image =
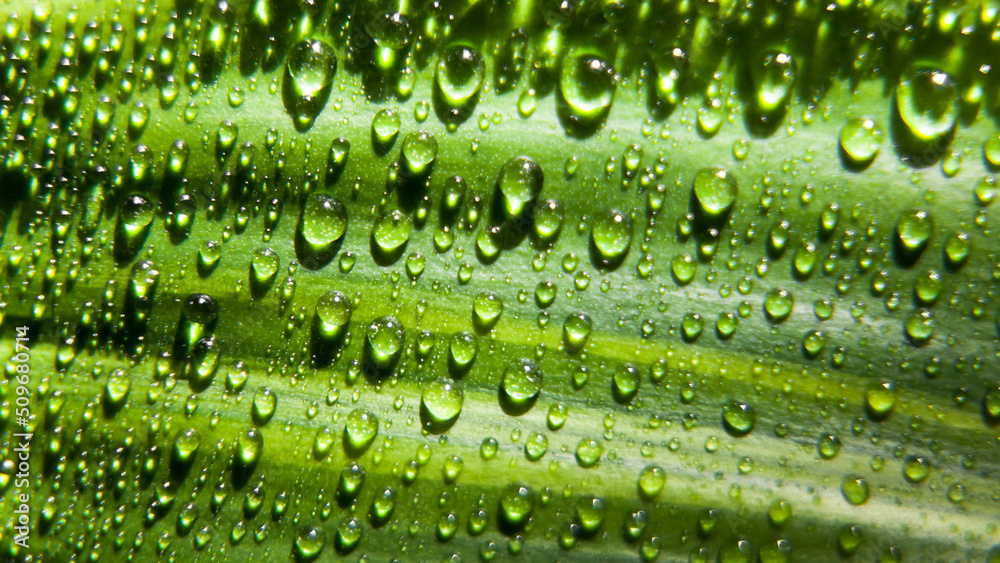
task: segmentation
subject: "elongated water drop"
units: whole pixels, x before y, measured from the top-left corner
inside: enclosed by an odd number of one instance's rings
[[[595,53],[583,51],[568,53],[563,61],[559,82],[560,101],[563,103],[561,115],[568,129],[574,132],[591,130],[599,126],[609,112],[616,92],[618,79],[615,70],[609,62]]]
[[[308,127],[324,108],[328,100],[334,76],[337,70],[337,58],[333,49],[324,42],[317,40],[305,40],[294,45],[287,56],[283,87],[284,93],[285,108],[292,116],[297,127]]]
[[[955,125],[958,117],[958,87],[949,75],[940,69],[926,68],[915,68],[901,74],[895,93],[895,105],[900,118],[913,136],[920,140],[926,141],[933,140],[951,131]]]
[[[362,409],[354,409],[347,417],[343,435],[344,447],[348,455],[357,456],[365,452],[374,441],[378,433],[379,419],[372,413]]]
[[[517,156],[506,162],[501,168],[496,183],[499,194],[502,198],[503,209],[508,217],[516,217],[522,215],[533,205],[536,198],[542,189],[544,180],[543,171],[534,159],[527,156]]]
[[[366,334],[365,348],[366,356],[374,375],[379,376],[391,371],[397,362],[402,352],[405,336],[405,330],[401,323],[393,316],[383,316],[371,322],[368,326]]]
[[[764,54],[758,63],[752,67],[752,75],[756,92],[756,101],[757,107],[761,112],[766,114],[774,112],[784,106],[790,97],[796,78],[796,66],[792,55],[779,51],[774,51]]]

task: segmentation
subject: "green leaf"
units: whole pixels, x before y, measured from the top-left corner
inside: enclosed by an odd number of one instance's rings
[[[371,559],[756,561],[929,558],[994,562],[999,555],[1000,400],[996,295],[998,241],[990,219],[1000,158],[997,11],[992,4],[783,4],[515,1],[385,5],[366,2],[17,2],[1,7],[0,152],[0,355],[5,361],[0,397],[0,549],[14,560]],[[32,434],[26,479],[15,462],[24,431]],[[22,536],[20,505],[29,506]]]

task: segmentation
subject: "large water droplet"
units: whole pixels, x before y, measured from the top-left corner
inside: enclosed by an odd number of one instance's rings
[[[280,262],[279,255],[269,248],[258,248],[252,255],[250,267],[250,279],[252,291],[255,297],[260,297],[270,288],[278,272]]]
[[[864,504],[868,501],[870,494],[870,486],[867,479],[859,475],[852,474],[844,477],[841,486],[842,493],[846,501],[855,506]]]
[[[572,313],[566,317],[563,327],[563,340],[569,350],[574,352],[578,351],[584,347],[588,340],[592,329],[592,321],[590,317],[583,313]]]
[[[283,96],[286,110],[291,114],[297,127],[308,127],[325,106],[329,97],[333,79],[337,69],[337,58],[333,49],[324,42],[316,40],[304,40],[293,46],[286,58],[286,66],[283,87]]]
[[[376,247],[385,259],[391,260],[399,256],[409,241],[412,229],[412,221],[408,214],[397,208],[390,208],[383,212],[378,218],[372,228],[372,239]]]
[[[735,436],[744,436],[752,431],[756,422],[756,415],[754,409],[748,404],[732,400],[723,405],[723,420],[724,426],[729,433]]]
[[[322,552],[326,541],[326,533],[322,528],[313,526],[308,526],[300,529],[296,536],[293,547],[294,555],[297,561],[308,562],[316,560]]]
[[[939,69],[917,68],[903,73],[900,77],[895,94],[895,103],[900,118],[910,131],[917,139],[925,141],[936,139],[952,130],[958,118],[958,87],[947,73]]]
[[[920,255],[928,244],[934,229],[933,217],[926,210],[908,210],[902,214],[896,226],[897,248],[900,252],[900,257],[906,263],[910,262]]]
[[[349,298],[340,291],[330,291],[321,296],[317,302],[315,312],[315,329],[320,337],[329,340],[335,340],[343,337],[350,322],[353,310],[353,306]]]
[[[640,495],[647,499],[651,499],[657,496],[663,489],[665,485],[667,477],[666,471],[661,467],[657,465],[649,465],[642,470],[639,475],[637,484]]]
[[[535,507],[535,494],[527,485],[511,484],[502,491],[499,504],[500,519],[508,527],[514,529],[520,529],[527,523]]]
[[[591,231],[592,254],[596,263],[601,266],[611,267],[616,266],[622,262],[630,249],[633,233],[633,222],[629,215],[615,209],[611,209],[600,214],[594,219]]]
[[[411,174],[420,175],[426,175],[435,161],[438,151],[438,143],[433,135],[423,131],[410,133],[404,140],[401,151],[405,165]]]
[[[595,439],[582,438],[578,444],[575,453],[578,465],[584,468],[589,468],[593,467],[597,464],[604,452],[604,446],[599,440]]]
[[[397,111],[390,108],[386,108],[377,112],[373,118],[371,132],[372,140],[374,147],[379,154],[385,154],[395,141],[399,133],[401,124],[401,120]]]
[[[759,111],[768,114],[780,109],[785,105],[792,91],[796,77],[796,67],[793,57],[788,53],[773,51],[764,55],[752,69],[752,75],[756,93],[756,104]]]
[[[461,332],[454,334],[449,343],[449,368],[457,375],[463,375],[468,372],[476,358],[478,351],[478,343],[475,335],[469,332]]]
[[[840,148],[844,156],[853,164],[857,166],[865,165],[873,160],[877,156],[884,134],[873,119],[855,118],[847,121],[840,134]]]
[[[563,61],[559,82],[561,116],[570,132],[577,133],[595,129],[606,117],[613,102],[617,86],[617,78],[615,70],[609,62],[596,54],[584,51],[568,53]]]
[[[456,45],[444,50],[435,69],[435,81],[436,93],[444,105],[442,113],[446,121],[457,122],[466,120],[472,113],[485,77],[485,63],[480,53],[471,47],[463,45]]]
[[[868,413],[871,418],[878,421],[885,420],[891,413],[895,407],[896,399],[895,385],[890,382],[875,382],[869,385],[865,393],[865,406]]]
[[[697,200],[700,212],[710,219],[717,219],[726,215],[732,208],[737,199],[738,191],[737,182],[731,173],[721,168],[702,168],[696,176],[693,185],[694,194]]]
[[[502,299],[496,294],[492,292],[481,292],[475,298],[473,304],[473,321],[478,331],[485,331],[492,330],[496,325],[503,312],[504,306]]]
[[[268,387],[258,388],[254,395],[251,407],[251,415],[254,422],[259,426],[264,426],[272,419],[276,411],[278,395]]]
[[[787,319],[792,311],[794,304],[794,300],[792,294],[787,290],[780,288],[774,288],[767,293],[764,303],[764,309],[768,319],[775,323],[779,323]]]
[[[405,330],[401,323],[393,316],[383,316],[371,322],[367,328],[366,337],[366,359],[374,376],[381,376],[391,371],[401,355],[405,337]]]
[[[405,15],[399,12],[390,12],[386,11],[375,15],[365,24],[365,30],[378,47],[394,50],[401,50],[406,48],[410,42],[411,28],[410,22]]]
[[[536,161],[526,156],[517,156],[506,162],[501,168],[497,180],[497,188],[502,199],[504,211],[508,217],[516,217],[521,215],[529,209],[542,189],[544,180],[543,171]]]
[[[347,417],[344,430],[343,438],[345,451],[352,456],[358,456],[364,453],[377,437],[379,420],[373,413],[360,409],[354,409]]]
[[[506,368],[501,380],[500,393],[501,404],[509,414],[520,414],[530,409],[535,403],[541,391],[543,380],[543,373],[534,361],[524,358],[514,362]]]
[[[309,195],[303,207],[300,223],[300,232],[307,243],[316,248],[321,248],[342,237],[346,230],[348,218],[346,210],[342,203],[331,194],[324,192],[316,192]]]
[[[464,402],[464,393],[455,381],[444,378],[438,378],[423,388],[421,400],[422,413],[425,419],[425,425],[431,429],[440,425],[449,425],[457,419],[461,412]]]

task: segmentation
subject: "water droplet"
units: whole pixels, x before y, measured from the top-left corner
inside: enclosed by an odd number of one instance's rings
[[[635,397],[638,391],[641,379],[639,371],[633,364],[623,364],[616,370],[611,382],[612,394],[615,400],[620,403],[628,403]]]
[[[696,176],[693,185],[694,193],[699,205],[700,210],[708,219],[717,219],[726,215],[732,208],[737,199],[738,191],[737,183],[732,174],[722,168],[702,168]]]
[[[542,189],[544,181],[544,175],[540,166],[531,158],[527,156],[517,156],[506,162],[501,168],[496,182],[499,193],[503,199],[504,209],[507,216],[511,218],[520,216],[529,210]]]
[[[473,320],[478,330],[485,331],[492,330],[496,325],[503,311],[504,307],[503,302],[499,296],[492,292],[481,292],[475,298],[473,304]]]
[[[756,104],[759,111],[766,114],[772,113],[782,108],[786,103],[792,91],[796,77],[796,66],[792,55],[783,52],[773,51],[764,55],[752,69],[753,80],[756,90]]]
[[[530,461],[538,461],[548,452],[548,439],[546,435],[536,431],[530,434],[526,440],[524,448],[526,458]]]
[[[575,453],[578,465],[584,468],[591,468],[597,464],[604,452],[604,445],[598,440],[594,439],[582,438],[578,444]]]
[[[779,499],[774,501],[770,506],[768,512],[768,519],[773,526],[780,527],[785,526],[791,519],[793,515],[793,510],[792,505],[788,501]]]
[[[263,426],[267,424],[275,414],[277,402],[277,394],[268,387],[258,388],[254,395],[251,408],[251,413],[253,421],[259,426]]]
[[[602,213],[594,219],[591,231],[591,241],[593,249],[596,250],[595,262],[603,266],[613,266],[622,262],[630,249],[633,233],[633,222],[629,215],[615,209],[611,209]]]
[[[869,385],[865,393],[865,407],[871,419],[879,421],[888,418],[895,406],[896,398],[895,385],[890,382],[876,382]]]
[[[366,358],[374,372],[375,376],[381,376],[392,370],[401,355],[405,337],[405,330],[401,323],[393,316],[383,316],[371,322],[367,328],[366,337]]]
[[[921,210],[908,210],[902,214],[896,226],[897,241],[904,258],[909,259],[919,255],[926,247],[933,233],[934,227],[933,219],[928,212]]]
[[[452,424],[457,419],[461,412],[464,402],[464,393],[457,383],[445,378],[438,378],[424,387],[422,394],[422,409],[427,419],[427,424],[432,426]]]
[[[131,388],[131,379],[123,372],[116,370],[113,374],[109,376],[106,382],[103,394],[104,408],[106,413],[114,413],[120,410],[125,404]]]
[[[371,412],[360,409],[353,409],[346,419],[343,436],[344,448],[349,455],[356,457],[364,453],[374,441],[377,436],[379,422],[377,417]]]
[[[346,210],[342,203],[331,194],[323,192],[316,192],[309,195],[303,206],[299,226],[299,232],[307,244],[315,251],[323,250],[335,241],[340,239],[346,231],[348,219]]]
[[[844,156],[854,165],[866,165],[875,159],[880,149],[884,136],[883,132],[872,119],[860,118],[855,118],[847,121],[840,134],[840,147]]]
[[[538,240],[544,242],[552,242],[557,238],[561,230],[564,220],[564,212],[561,204],[555,200],[547,200],[542,202],[535,207],[534,218],[534,231]]]
[[[260,295],[264,293],[269,289],[275,278],[278,272],[280,261],[278,254],[269,248],[260,248],[255,250],[252,256],[250,268],[251,272],[251,276],[250,280],[256,294]]]
[[[453,119],[464,120],[472,114],[472,108],[468,107],[476,102],[485,77],[485,64],[481,55],[473,47],[462,45],[455,45],[445,50],[442,54],[435,69],[435,85],[443,100],[449,109],[449,117]]]
[[[437,156],[438,150],[438,143],[433,135],[423,131],[409,133],[403,142],[401,151],[405,165],[411,174],[420,175],[427,175]]]
[[[580,499],[576,507],[575,519],[576,523],[579,527],[579,533],[582,537],[589,538],[595,536],[603,524],[605,517],[606,509],[605,502],[599,497],[586,496]]]
[[[794,300],[792,295],[789,291],[779,288],[774,288],[768,292],[765,298],[764,305],[765,312],[771,322],[779,323],[787,319],[792,311],[794,304]]]
[[[376,221],[372,229],[372,238],[378,250],[387,256],[398,256],[409,241],[412,229],[412,221],[410,217],[398,208],[390,208],[383,212]]]
[[[613,102],[617,86],[617,77],[614,69],[610,63],[596,54],[585,51],[568,53],[563,61],[559,82],[559,92],[564,108],[565,119],[568,123],[568,129],[582,128],[587,130],[599,125],[606,116]]]
[[[906,335],[913,344],[920,346],[928,342],[933,335],[936,324],[932,311],[925,309],[919,309],[911,312],[908,316],[905,322],[904,329]]]
[[[401,121],[397,111],[387,108],[381,110],[375,114],[372,123],[372,140],[377,150],[384,153],[395,141],[400,131]]]
[[[345,518],[337,527],[335,543],[337,548],[340,553],[348,553],[354,550],[362,539],[363,533],[363,526],[361,522],[358,518]]]
[[[638,489],[641,496],[647,500],[655,498],[663,489],[665,485],[667,477],[666,471],[661,467],[657,465],[647,465],[640,473],[638,479]]]
[[[328,340],[337,340],[345,335],[352,316],[353,306],[349,298],[340,291],[330,291],[321,296],[317,301],[315,312],[315,329],[322,338]]]
[[[515,414],[519,414],[527,411],[534,405],[541,391],[543,379],[543,374],[540,368],[532,360],[524,358],[514,362],[506,368],[502,377],[500,386],[501,396],[501,402],[505,410]]]
[[[483,460],[490,460],[494,459],[497,453],[499,445],[498,441],[494,438],[490,437],[486,437],[481,441],[480,448],[480,455]]]
[[[589,338],[592,328],[592,321],[590,317],[583,313],[572,313],[567,316],[563,326],[563,340],[569,350],[576,352],[583,348]]]
[[[172,455],[172,463],[181,467],[190,466],[194,459],[200,446],[200,437],[196,430],[192,429],[187,429],[178,433],[173,444]]]
[[[337,58],[334,50],[324,42],[316,40],[304,40],[293,46],[286,58],[286,64],[283,88],[285,95],[285,108],[292,116],[297,127],[308,127],[324,108],[328,100],[334,76],[337,69]]]
[[[296,536],[294,544],[294,554],[297,561],[308,562],[316,560],[322,552],[326,541],[326,533],[322,528],[311,526],[307,526],[300,529]]]
[[[366,471],[356,462],[349,462],[341,470],[336,491],[339,501],[343,504],[349,504],[357,499],[366,478]]]
[[[689,313],[684,316],[681,325],[683,335],[686,341],[690,342],[696,340],[702,332],[703,328],[703,322],[701,316],[696,313]]]
[[[931,470],[931,463],[929,459],[924,457],[911,455],[905,460],[903,471],[905,479],[912,483],[922,483],[928,478]]]
[[[994,134],[991,138],[986,141],[983,148],[984,156],[987,162],[995,169],[1000,167],[1000,135]]]
[[[756,421],[756,415],[754,409],[748,404],[734,400],[730,400],[722,407],[722,415],[724,426],[731,435],[738,436],[744,436],[750,433],[754,428]]]
[[[845,524],[840,530],[838,534],[838,549],[845,555],[850,556],[857,552],[864,541],[864,534],[860,526],[849,524]]]
[[[372,16],[365,26],[365,30],[378,47],[398,51],[404,49],[410,44],[411,26],[407,17],[403,13],[385,11]]]
[[[468,372],[476,358],[478,351],[478,343],[475,335],[469,332],[461,332],[454,334],[449,343],[449,366],[455,373],[463,375]]]
[[[238,435],[235,451],[234,460],[243,468],[253,468],[259,461],[262,455],[264,447],[264,443],[263,436],[260,431],[255,428],[250,428]]]
[[[895,93],[895,104],[900,118],[914,136],[923,141],[933,140],[951,131],[955,125],[958,117],[958,87],[948,74],[938,69],[921,68],[908,70],[901,75]]]
[[[834,459],[839,453],[842,446],[842,442],[838,436],[829,434],[821,436],[818,446],[819,455],[824,459]]]
[[[499,504],[500,519],[504,524],[513,529],[520,529],[527,523],[535,507],[536,500],[534,492],[528,486],[517,484],[509,484],[501,493]]]
[[[653,50],[654,63],[656,71],[656,78],[655,87],[657,96],[659,100],[671,106],[678,104],[681,100],[680,81],[683,71],[687,69],[689,65],[687,54],[678,46],[664,51]]]
[[[844,477],[841,486],[842,493],[846,501],[855,506],[864,504],[868,501],[870,494],[870,486],[867,479],[859,475],[852,474]]]
[[[686,253],[675,255],[671,261],[671,272],[674,279],[679,285],[686,285],[693,280],[697,272],[697,263],[691,255]]]

